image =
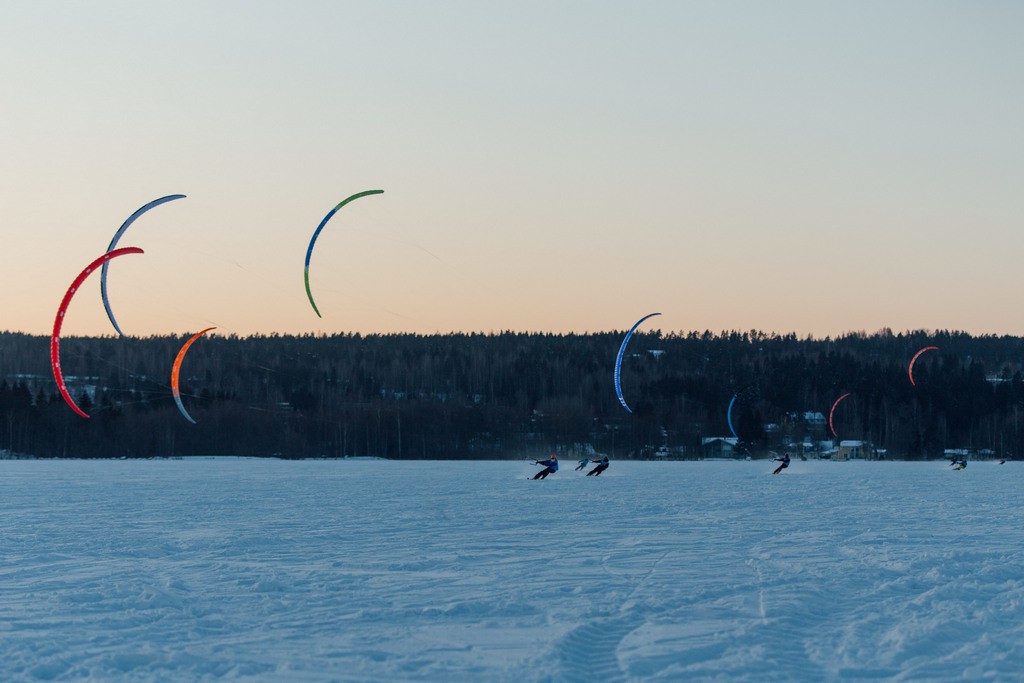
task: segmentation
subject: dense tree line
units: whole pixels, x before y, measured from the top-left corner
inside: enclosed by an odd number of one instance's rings
[[[841,438],[867,440],[897,458],[941,457],[944,448],[990,449],[1005,458],[1024,453],[1024,339],[950,332],[884,332],[819,339],[756,332],[635,334],[623,363],[622,386],[633,413],[624,411],[613,390],[612,371],[622,332],[566,335],[504,332],[491,334],[204,337],[190,351],[181,373],[183,400],[199,424],[189,424],[176,410],[169,387],[170,366],[185,337],[63,339],[63,366],[71,392],[92,419],[78,418],[61,400],[50,372],[48,338],[15,333],[0,333],[0,449],[44,457],[138,457],[215,454],[299,457],[381,456],[391,458],[521,458],[587,445],[616,457],[648,457],[661,446],[682,457],[702,457],[702,437],[731,436],[725,417],[730,398],[738,396],[732,418],[743,448],[756,457],[807,439],[817,441],[832,436],[828,426],[807,418],[806,413],[826,415],[836,397],[851,392],[835,414],[835,429]],[[929,343],[940,347],[917,361],[914,387],[906,374],[912,353]]]

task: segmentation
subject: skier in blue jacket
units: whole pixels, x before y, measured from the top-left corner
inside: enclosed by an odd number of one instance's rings
[[[607,456],[603,456],[594,469],[587,473],[587,476],[598,476],[609,467],[609,460]]]
[[[549,459],[541,461],[534,461],[534,464],[545,466],[545,469],[540,471],[532,477],[534,480],[546,478],[549,474],[557,473],[558,467],[557,455],[551,455]]]
[[[587,457],[578,461],[578,464],[574,471],[578,471],[584,469],[588,465],[590,461]]]

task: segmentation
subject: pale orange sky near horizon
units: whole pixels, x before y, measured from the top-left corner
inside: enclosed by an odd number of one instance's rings
[[[111,263],[109,287],[118,322],[129,335],[182,334],[215,324],[222,334],[277,333],[624,330],[649,311],[663,313],[648,328],[668,331],[754,329],[832,337],[850,331],[945,329],[1024,335],[1024,314],[1011,303],[1024,284],[1021,268],[1024,169],[1022,5],[1007,3],[524,2],[515,5],[468,2],[7,3],[0,8],[0,82],[4,83],[0,209],[2,247],[0,329],[48,335],[63,292],[136,208],[164,194],[187,194],[139,218],[119,243],[147,251]],[[63,328],[66,335],[113,334],[100,300],[97,274],[76,298]],[[301,274],[306,247],[319,221],[339,200],[360,190],[386,191],[354,202],[336,214],[319,239],[310,270],[320,319],[307,302]]]

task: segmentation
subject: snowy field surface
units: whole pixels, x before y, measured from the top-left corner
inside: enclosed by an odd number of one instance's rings
[[[1024,672],[1024,464],[973,462],[960,473],[941,463],[794,462],[787,472],[771,477],[769,462],[613,463],[604,476],[585,478],[568,464],[546,481],[526,480],[538,467],[518,462],[292,461],[237,459],[189,459],[178,461],[0,461],[0,680],[37,680],[566,681],[793,680],[1020,680]]]

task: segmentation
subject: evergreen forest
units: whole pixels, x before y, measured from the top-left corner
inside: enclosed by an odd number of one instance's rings
[[[557,334],[503,332],[483,334],[287,336],[205,336],[192,345],[181,369],[181,399],[196,424],[188,423],[173,401],[169,381],[172,363],[186,337],[66,337],[61,340],[61,359],[67,387],[90,419],[79,418],[62,400],[51,373],[49,337],[0,332],[0,450],[36,457],[172,457],[194,455],[266,456],[292,458],[370,456],[397,459],[505,459],[602,452],[613,458],[705,458],[709,438],[737,436],[736,455],[755,457],[811,445],[814,451],[845,440],[862,440],[886,458],[900,459],[940,458],[948,448],[1005,459],[1024,455],[1024,338],[944,331],[882,332],[819,339],[759,332],[637,332],[630,341],[622,362],[621,385],[629,413],[617,398],[612,372],[624,332]],[[917,359],[911,380],[907,364],[925,345],[938,347]]]

